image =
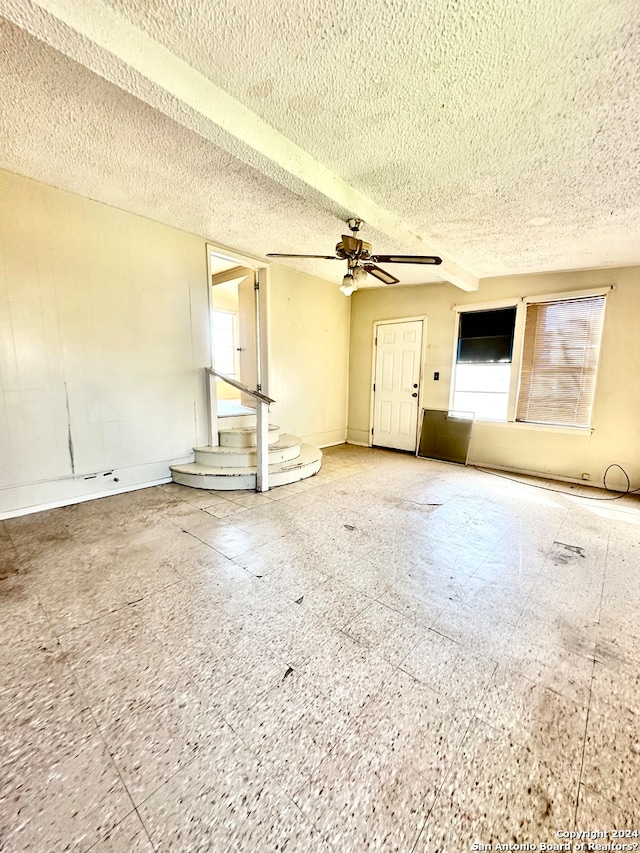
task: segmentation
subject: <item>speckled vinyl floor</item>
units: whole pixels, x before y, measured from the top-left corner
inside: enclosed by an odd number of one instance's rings
[[[607,498],[606,493],[546,483],[568,491],[562,495],[469,469],[382,451],[343,446],[328,450],[319,476],[269,493],[209,493],[172,484],[0,522],[0,610],[0,851],[43,853],[199,853],[325,853],[466,851],[522,845],[567,844],[570,832],[610,833],[597,843],[633,845],[600,849],[638,849],[640,822],[640,499],[631,496],[615,501],[582,500],[580,493]],[[612,830],[627,831],[631,838],[613,838]]]

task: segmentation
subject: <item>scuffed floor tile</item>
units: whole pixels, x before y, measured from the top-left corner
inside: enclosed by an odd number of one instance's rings
[[[559,843],[558,830],[636,829],[639,800],[640,575],[637,570],[640,511],[636,497],[605,505],[460,467],[375,449],[344,445],[324,451],[322,474],[285,489],[220,494],[169,484],[1,522],[0,625],[0,851],[10,853],[340,853],[462,853],[488,845]]]

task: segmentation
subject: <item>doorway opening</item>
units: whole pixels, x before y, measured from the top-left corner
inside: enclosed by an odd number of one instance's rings
[[[208,247],[210,344],[211,348],[211,367],[215,370],[253,390],[267,390],[266,337],[263,330],[266,269],[257,266],[250,259],[218,253],[213,247]],[[217,377],[216,381],[218,416],[255,413],[255,399]]]

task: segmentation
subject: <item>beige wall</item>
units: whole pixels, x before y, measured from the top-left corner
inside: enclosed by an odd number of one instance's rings
[[[209,363],[207,278],[204,240],[0,170],[0,513],[141,485],[167,477],[169,463],[191,458],[192,446],[207,441],[201,368]],[[468,294],[448,285],[360,290],[347,300],[334,284],[275,265],[269,271],[268,304],[269,394],[276,399],[271,419],[311,443],[326,445],[348,440],[369,443],[372,335],[375,320],[427,316],[421,406],[448,407],[455,328],[454,305],[482,304],[527,295],[577,291],[613,283],[607,307],[592,431],[586,433],[517,424],[476,423],[470,462],[579,479],[585,471],[598,484],[607,465],[617,462],[626,469],[634,485],[640,484],[640,348],[636,323],[640,313],[640,268],[633,268],[483,280],[478,292]],[[611,484],[624,484],[612,474]]]
[[[135,486],[167,477],[169,462],[190,459],[193,445],[206,441],[201,367],[209,363],[205,245],[199,238],[6,172],[0,173],[0,513]]]
[[[275,399],[271,419],[288,432],[302,437],[306,442],[322,446],[343,442],[346,437],[346,417],[348,388],[349,328],[350,301],[338,290],[339,282],[333,283],[275,265],[269,270],[269,298],[268,309],[270,321],[269,360],[269,395]]]
[[[135,487],[168,478],[170,463],[192,460],[192,447],[207,442],[203,367],[210,364],[208,291],[205,240],[0,170],[0,515]],[[275,266],[270,272],[266,304],[272,327],[268,336],[270,373],[268,391],[276,400],[271,420],[312,443],[323,445],[345,441],[346,427],[349,303],[334,284]]]
[[[605,468],[613,462],[625,467],[635,487],[640,485],[640,338],[637,330],[640,314],[640,267],[502,278],[482,280],[478,292],[466,293],[450,285],[431,285],[358,291],[352,298],[350,360],[350,391],[348,440],[365,444],[369,442],[372,377],[372,334],[374,321],[426,315],[426,352],[421,390],[422,407],[446,409],[448,405],[455,339],[455,305],[474,305],[529,295],[577,291],[612,284],[616,287],[608,297],[591,432],[520,424],[475,423],[470,451],[470,463],[576,479],[587,473],[592,483],[601,484]],[[607,477],[607,484],[622,487],[626,483],[619,473],[612,471]],[[434,371],[439,371],[440,381],[433,380]]]

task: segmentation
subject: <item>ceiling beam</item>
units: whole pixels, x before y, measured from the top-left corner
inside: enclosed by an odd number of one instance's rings
[[[206,120],[215,131],[206,136],[217,145],[279,183],[302,194],[310,202],[339,209],[344,219],[353,215],[416,253],[441,256],[443,261],[439,271],[444,279],[469,292],[478,288],[478,278],[409,227],[396,215],[385,209],[329,170],[321,163],[187,63],[99,0],[36,0],[31,4],[17,4],[21,12],[15,13],[15,4],[0,0],[1,13],[66,55],[188,126],[171,101],[175,101]],[[161,91],[162,97],[144,97],[149,85],[134,85],[130,78],[132,71]]]

